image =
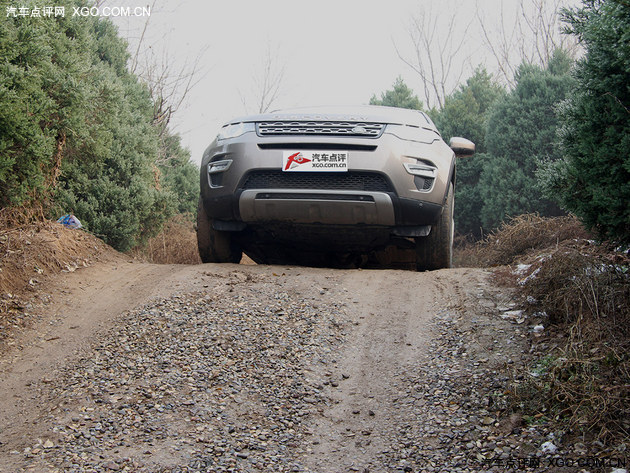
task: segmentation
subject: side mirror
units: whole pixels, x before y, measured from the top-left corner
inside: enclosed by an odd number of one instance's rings
[[[452,137],[449,142],[449,145],[454,152],[457,157],[463,157],[472,156],[475,152],[475,144],[469,140],[461,137]]]

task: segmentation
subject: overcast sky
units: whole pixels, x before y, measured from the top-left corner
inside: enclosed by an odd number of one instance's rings
[[[421,83],[417,74],[398,57],[396,46],[406,58],[413,54],[409,32],[410,18],[422,8],[427,9],[438,24],[446,19],[444,13],[458,7],[460,15],[454,32],[440,26],[440,33],[460,36],[474,17],[475,7],[487,18],[495,18],[501,6],[508,10],[516,5],[516,0],[391,0],[387,2],[372,0],[256,0],[209,1],[199,0],[157,0],[152,7],[141,49],[151,48],[155,59],[166,58],[174,74],[182,67],[191,67],[198,57],[199,80],[174,118],[173,127],[181,136],[184,145],[190,149],[193,161],[199,162],[204,149],[212,140],[223,123],[233,117],[258,111],[257,99],[267,55],[271,51],[274,73],[284,69],[281,91],[272,108],[334,104],[367,104],[373,94],[377,95],[391,87],[396,77],[401,76],[422,100]],[[460,64],[465,69],[484,62],[490,71],[494,66],[483,45],[479,34],[473,26],[468,31],[465,47],[472,57],[471,64]],[[127,38],[133,51],[145,25],[146,17],[112,19],[119,27],[121,36]],[[105,4],[131,6],[147,3],[109,1]]]

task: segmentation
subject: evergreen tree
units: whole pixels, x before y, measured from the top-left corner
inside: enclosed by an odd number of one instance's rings
[[[504,88],[495,82],[483,67],[478,67],[470,78],[452,94],[446,97],[443,109],[432,112],[432,118],[446,142],[453,136],[460,136],[469,139],[475,143],[477,152],[486,153],[485,138],[486,130],[487,114],[492,104],[498,99],[504,97],[506,93]]]
[[[370,100],[370,105],[377,105],[404,108],[418,110],[422,110],[423,104],[408,86],[404,82],[400,76],[395,81],[392,89],[381,93],[381,97],[379,100],[374,94]]]
[[[178,213],[183,213],[196,214],[199,195],[199,168],[190,161],[190,152],[182,147],[180,137],[166,131],[161,146],[161,151],[164,155],[162,159],[158,160],[158,167],[163,185],[173,193],[176,203],[176,209]]]
[[[475,143],[477,153],[472,157],[458,160],[457,167],[457,182],[455,190],[455,217],[456,231],[461,234],[471,234],[476,237],[481,237],[481,217],[482,201],[479,186],[479,182],[486,156],[485,136],[486,132],[488,112],[492,104],[505,95],[505,90],[500,85],[496,84],[484,68],[479,67],[469,79],[456,91],[445,99],[444,107],[438,111],[432,111],[431,116],[446,142],[453,136],[460,136],[469,139]]]
[[[524,63],[518,70],[515,89],[494,104],[488,118],[485,144],[488,152],[479,182],[479,189],[482,201],[481,218],[483,227],[489,229],[495,228],[506,218],[524,213],[536,212],[546,216],[560,215],[561,211],[553,202],[545,198],[537,182],[536,173],[540,161],[544,159],[556,160],[559,156],[556,134],[559,123],[557,108],[574,86],[574,81],[570,73],[572,62],[567,54],[559,50],[554,53],[546,69]]]
[[[577,215],[589,228],[597,230],[601,237],[626,244],[630,243],[630,105],[630,4],[624,1],[604,0],[583,1],[582,8],[565,11],[565,17],[570,33],[577,34],[587,53],[576,65],[577,86],[572,89],[568,99],[561,109],[561,128],[562,159],[550,161],[540,174],[548,195],[557,199],[564,207]]]
[[[119,37],[115,26],[107,19],[71,15],[72,7],[87,5],[79,0],[59,0],[55,6],[65,7],[66,15],[55,17],[6,16],[0,23],[0,207],[31,206],[48,209],[53,218],[67,212],[74,212],[88,229],[118,249],[127,250],[158,231],[163,221],[180,208],[192,206],[183,204],[182,189],[188,200],[198,179],[177,138],[172,141],[169,152],[177,156],[167,173],[162,183],[157,166],[160,131],[153,121],[153,105],[148,90],[126,67],[128,56],[125,42]],[[9,5],[5,0],[0,0],[3,15]]]
[[[85,89],[74,82],[74,73],[83,66],[74,51],[68,51],[67,46],[72,38],[58,33],[72,21],[64,18],[56,20],[26,17],[14,17],[8,14],[0,24],[0,207],[19,206],[27,201],[43,199],[47,184],[54,180],[67,136],[74,125],[82,126],[81,121],[73,118],[82,114],[81,101],[85,95]],[[9,2],[2,2],[3,18]]]
[[[85,82],[91,86],[91,95],[85,103],[87,110],[84,119],[89,126],[85,133],[75,134],[67,144],[59,182],[55,192],[57,213],[73,211],[88,229],[119,250],[126,251],[158,232],[163,222],[174,212],[175,198],[169,190],[161,186],[154,169],[154,163],[158,155],[158,130],[153,124],[153,107],[148,90],[126,68],[127,55],[125,42],[118,37],[116,28],[111,22],[97,18],[83,18],[80,27],[85,30],[85,50],[90,52],[87,58],[91,63]]]

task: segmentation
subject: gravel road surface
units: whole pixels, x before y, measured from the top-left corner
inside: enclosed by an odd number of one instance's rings
[[[228,265],[160,266],[120,260],[78,270],[61,278],[37,309],[39,323],[14,340],[11,349],[0,359],[0,471],[71,472],[444,472],[505,471],[504,461],[538,461],[554,434],[529,426],[505,409],[505,393],[511,365],[529,351],[528,326],[498,317],[509,308],[509,295],[494,288],[485,270],[459,269],[422,273],[402,271],[334,270],[293,267]],[[550,467],[527,465],[522,470],[557,471]]]

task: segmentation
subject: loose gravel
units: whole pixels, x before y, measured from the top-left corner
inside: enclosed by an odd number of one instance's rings
[[[327,361],[343,340],[344,312],[334,303],[322,304],[288,292],[253,288],[251,290],[210,295],[202,293],[183,294],[123,316],[114,330],[99,341],[91,352],[43,383],[42,389],[57,406],[47,417],[53,424],[51,438],[13,455],[23,455],[31,466],[64,472],[111,471],[165,472],[230,471],[303,471],[294,459],[304,438],[303,420],[320,404],[326,404],[322,382],[312,371],[312,365]]]

